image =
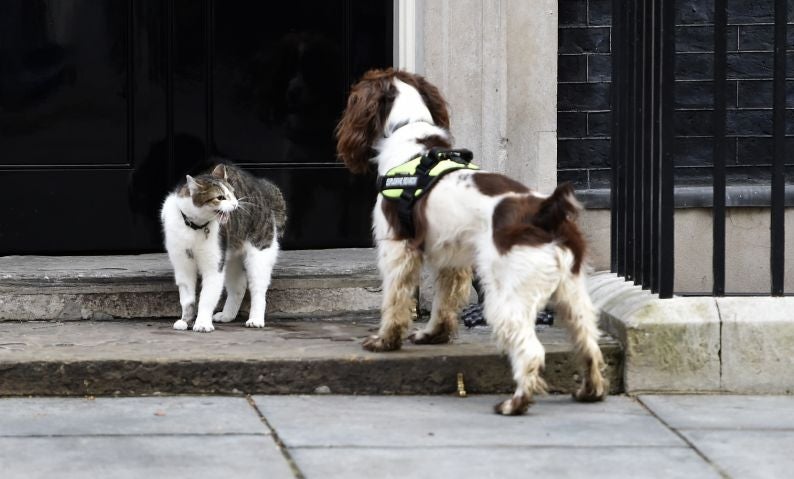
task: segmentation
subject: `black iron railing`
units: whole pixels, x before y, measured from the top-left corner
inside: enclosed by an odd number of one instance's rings
[[[613,166],[612,191],[612,270],[664,297],[672,296],[673,278],[673,220],[672,121],[674,70],[674,35],[673,0],[617,1],[613,2],[612,44],[613,48],[612,100],[613,112],[611,160]]]
[[[611,263],[612,271],[666,298],[673,295],[674,269],[674,231],[673,124],[675,65],[675,0],[613,0],[612,45],[613,68],[612,81],[612,118]],[[774,152],[772,162],[771,201],[771,294],[777,296],[784,293],[784,208],[785,176],[786,38],[787,0],[775,0],[773,103],[773,130]],[[725,295],[726,135],[726,80],[727,74],[726,24],[726,0],[714,0],[713,217],[713,295]]]

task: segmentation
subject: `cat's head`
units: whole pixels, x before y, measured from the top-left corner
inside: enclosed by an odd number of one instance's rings
[[[232,187],[228,181],[226,165],[220,164],[213,169],[212,174],[205,174],[194,177],[186,176],[186,191],[192,199],[193,206],[200,211],[202,217],[207,218],[216,217],[222,225],[228,221],[230,213],[236,209],[239,204]]]

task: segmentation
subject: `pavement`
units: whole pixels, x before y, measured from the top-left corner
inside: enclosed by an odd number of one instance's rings
[[[794,461],[791,450],[794,439],[794,396],[610,396],[604,403],[580,404],[563,395],[541,396],[525,417],[500,417],[490,411],[501,396],[288,396],[254,396],[199,396],[51,398],[0,398],[0,474],[4,479],[63,478],[207,478],[223,476],[241,478],[511,478],[515,477],[704,478],[716,477],[759,478],[791,477]]]

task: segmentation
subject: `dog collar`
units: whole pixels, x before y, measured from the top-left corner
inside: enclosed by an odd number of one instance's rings
[[[400,221],[404,232],[413,237],[415,232],[413,217],[413,207],[418,199],[432,189],[440,178],[449,173],[460,169],[479,170],[479,167],[471,163],[473,156],[471,151],[464,149],[446,149],[434,148],[424,154],[416,156],[406,162],[391,169],[384,175],[378,177],[377,186],[380,193],[385,199],[397,202]]]
[[[396,124],[389,130],[388,134],[384,133],[383,138],[387,138],[394,134],[398,130],[410,124],[419,123],[425,123],[430,125],[434,125],[430,121],[424,120],[410,120],[406,119],[401,121]]]

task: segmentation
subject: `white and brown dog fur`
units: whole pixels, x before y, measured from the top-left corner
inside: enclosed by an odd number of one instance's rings
[[[512,397],[494,406],[497,413],[508,415],[524,414],[535,393],[545,392],[545,383],[541,376],[545,360],[545,350],[536,335],[534,325],[537,312],[548,304],[556,309],[557,318],[568,328],[583,369],[582,384],[573,396],[582,402],[603,400],[608,388],[602,373],[605,364],[597,342],[599,336],[594,309],[584,284],[585,241],[574,220],[579,207],[570,185],[561,185],[549,196],[540,194],[503,175],[463,169],[444,175],[430,192],[416,202],[414,211],[415,235],[410,235],[401,228],[395,204],[379,195],[373,213],[373,230],[378,252],[378,264],[383,280],[383,300],[379,333],[363,341],[363,348],[372,351],[398,350],[412,325],[412,309],[423,263],[434,273],[435,291],[430,319],[425,327],[407,336],[415,344],[447,343],[456,335],[459,311],[469,300],[472,268],[476,270],[485,292],[484,314],[500,348],[509,355],[517,388]],[[364,173],[374,162],[380,175],[434,147],[451,147],[447,104],[437,89],[421,76],[393,69],[371,70],[352,88],[344,114],[337,128],[337,150],[340,158],[353,173]]]

